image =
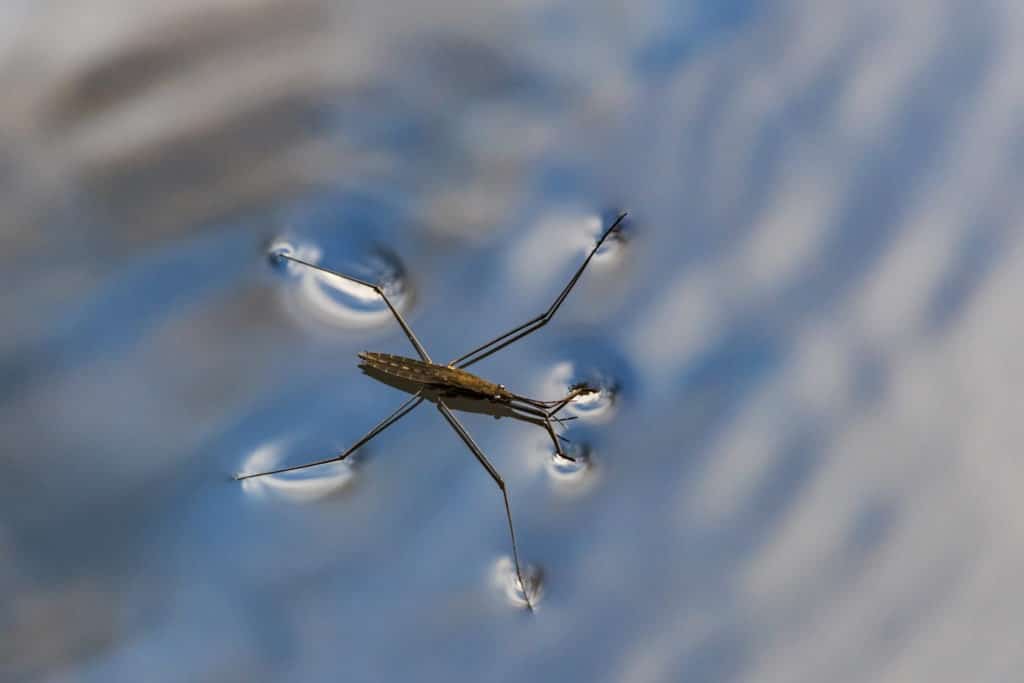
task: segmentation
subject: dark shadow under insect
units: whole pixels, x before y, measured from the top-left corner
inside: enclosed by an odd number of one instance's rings
[[[427,400],[431,401],[496,483],[502,493],[511,540],[513,559],[517,578],[528,608],[533,609],[529,587],[522,575],[507,489],[504,481],[451,409],[475,412],[484,412],[499,417],[510,417],[541,426],[547,431],[559,457],[574,460],[564,452],[554,426],[565,420],[556,416],[572,399],[597,390],[585,385],[576,385],[561,399],[546,401],[531,398],[511,392],[503,385],[487,381],[465,369],[541,328],[551,320],[605,240],[620,227],[627,214],[622,212],[604,232],[568,283],[545,312],[443,365],[434,363],[408,324],[379,285],[318,266],[287,254],[276,254],[273,258],[287,260],[368,287],[381,297],[417,352],[419,359],[374,352],[359,352],[362,370],[373,378],[412,394],[404,403],[343,452],[327,459],[256,473],[236,475],[238,480],[298,470],[343,460]]]
[[[367,363],[361,363],[359,367],[365,375],[375,380],[411,395],[418,395],[424,399],[436,404],[442,398],[450,409],[455,411],[489,415],[496,419],[510,418],[547,429],[544,419],[519,411],[513,406],[501,401],[496,401],[490,396],[485,397],[474,395],[457,393],[446,387],[433,385],[426,385],[402,378],[379,370]],[[580,384],[570,388],[571,397],[588,394],[593,390],[588,385]],[[576,419],[576,416],[560,417],[551,412],[550,421],[558,425]],[[566,438],[557,434],[559,441],[569,442]],[[567,455],[563,455],[569,459],[573,459]]]

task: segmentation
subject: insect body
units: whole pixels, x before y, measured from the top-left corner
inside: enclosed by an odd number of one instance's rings
[[[420,357],[416,359],[386,353],[364,352],[358,354],[364,368],[377,374],[380,380],[397,379],[413,385],[413,395],[362,437],[342,452],[331,458],[263,472],[235,475],[239,480],[297,470],[343,460],[425,401],[430,400],[488,473],[502,492],[511,541],[516,576],[529,609],[533,609],[529,587],[522,575],[507,488],[503,479],[451,410],[456,398],[474,398],[500,406],[505,414],[545,427],[559,456],[572,460],[563,450],[552,423],[562,421],[557,415],[573,398],[595,391],[586,385],[576,385],[561,399],[544,401],[516,394],[504,386],[483,379],[465,369],[539,329],[550,321],[605,240],[620,226],[627,214],[623,212],[601,236],[577,271],[546,311],[444,365],[434,362],[401,314],[394,306],[381,286],[313,264],[287,254],[276,254],[274,258],[291,261],[304,266],[369,288],[382,298]]]
[[[446,366],[386,353],[362,352],[357,355],[365,365],[382,373],[412,382],[450,391],[493,400],[511,401],[516,397],[502,385],[487,381],[467,371],[451,366]]]

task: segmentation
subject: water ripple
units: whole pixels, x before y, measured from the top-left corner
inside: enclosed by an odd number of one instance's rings
[[[528,603],[525,596],[529,595],[529,602],[536,609],[543,596],[543,573],[542,569],[534,565],[523,566],[523,578],[527,585],[525,589],[516,574],[514,560],[509,556],[502,556],[496,560],[491,571],[491,583],[505,598],[511,604],[518,607],[526,607]]]
[[[297,317],[338,328],[370,328],[390,324],[393,318],[384,300],[370,288],[357,282],[283,258],[287,256],[380,285],[397,310],[404,311],[409,307],[413,297],[403,266],[396,254],[380,247],[360,257],[353,265],[335,267],[325,261],[321,248],[315,245],[279,239],[270,245],[268,256],[272,266],[287,277],[297,280],[297,286],[287,290],[286,301]]]
[[[296,471],[262,476],[243,480],[239,483],[247,494],[259,497],[287,499],[296,502],[309,502],[327,497],[347,487],[356,476],[350,461],[339,461]],[[259,446],[247,456],[238,475],[271,470],[291,464],[302,464],[302,459],[288,457],[290,450],[284,442],[276,441]]]
[[[585,385],[595,390],[576,397],[565,407],[564,413],[592,423],[605,423],[612,419],[620,385],[617,379],[600,370],[594,369],[580,371],[573,361],[562,361],[557,363],[548,371],[540,393],[545,396],[566,395],[572,388]]]
[[[564,450],[572,459],[566,458],[552,452],[546,464],[545,469],[552,487],[556,493],[567,496],[577,496],[585,494],[593,489],[599,480],[599,469],[595,467],[592,450],[588,443],[573,442],[565,446]]]

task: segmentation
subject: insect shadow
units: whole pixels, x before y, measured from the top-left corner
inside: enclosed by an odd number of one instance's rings
[[[382,371],[363,362],[359,367],[363,374],[374,380],[411,395],[416,395],[436,405],[442,402],[453,410],[491,416],[496,419],[508,418],[544,428],[546,424],[541,418],[519,412],[508,404],[483,397],[454,393],[450,390],[442,387],[424,386],[420,384]],[[570,392],[580,396],[597,390],[584,383],[570,386]],[[578,419],[577,416],[560,417],[552,415],[552,421],[559,424]],[[570,441],[558,433],[557,437],[564,442]],[[572,458],[566,455],[567,460]]]

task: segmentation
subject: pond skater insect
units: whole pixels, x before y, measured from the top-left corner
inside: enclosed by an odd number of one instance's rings
[[[514,393],[501,384],[492,383],[469,372],[465,369],[538,330],[551,320],[594,256],[609,236],[618,229],[627,215],[624,211],[604,232],[568,283],[545,312],[443,365],[434,362],[401,314],[386,295],[382,286],[334,271],[284,253],[275,254],[272,258],[287,260],[368,287],[381,297],[419,355],[418,359],[383,353],[365,352],[358,353],[364,372],[393,386],[405,385],[413,395],[346,450],[331,458],[262,472],[237,474],[235,478],[240,480],[298,470],[343,460],[425,401],[430,400],[488,473],[502,492],[510,535],[515,572],[528,609],[533,610],[529,588],[522,575],[506,483],[450,408],[467,409],[456,404],[461,400],[484,401],[502,414],[543,426],[552,439],[557,455],[571,461],[575,459],[564,453],[553,425],[569,418],[560,418],[556,415],[576,397],[597,392],[585,383],[573,386],[565,397],[551,401],[538,400]]]

